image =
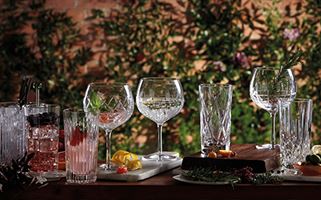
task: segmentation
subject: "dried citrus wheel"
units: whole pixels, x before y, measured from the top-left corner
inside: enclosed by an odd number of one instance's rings
[[[217,153],[217,154],[222,156],[223,157],[233,157],[237,154],[236,153],[230,150],[219,150]]]
[[[213,151],[211,151],[208,155],[209,158],[217,158],[217,154]]]
[[[311,149],[312,153],[315,154],[321,154],[321,145],[314,145]]]
[[[129,171],[130,170],[134,170],[141,169],[142,167],[142,162],[141,164],[140,160],[128,160],[126,164],[126,165]]]
[[[118,165],[122,165],[126,164],[126,162],[133,160],[138,160],[138,156],[135,154],[122,150],[118,150],[112,157],[112,162],[113,162]]]

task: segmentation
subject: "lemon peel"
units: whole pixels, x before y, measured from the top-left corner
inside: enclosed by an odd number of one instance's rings
[[[134,170],[141,169],[142,167],[142,162],[141,164],[140,160],[128,160],[126,164],[127,168],[130,170]]]
[[[127,151],[121,150],[119,150],[113,154],[111,161],[120,166],[124,165],[125,166],[129,169],[127,170],[134,170],[142,168],[142,165],[137,155],[129,152]]]

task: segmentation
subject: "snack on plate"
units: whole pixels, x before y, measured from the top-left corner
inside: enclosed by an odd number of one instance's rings
[[[233,151],[229,150],[219,150],[215,152],[213,151],[208,154],[209,159],[210,158],[221,158],[219,157],[226,158],[235,157],[236,155],[237,154]]]
[[[142,167],[141,161],[139,159],[137,155],[123,150],[118,150],[112,157],[112,162],[118,165],[119,166],[124,166],[129,170],[134,170],[141,169]]]
[[[219,156],[220,155],[223,157],[235,157],[236,155],[237,154],[233,151],[229,150],[220,150],[217,152]]]
[[[211,151],[208,155],[209,158],[217,158],[217,153],[213,151]]]

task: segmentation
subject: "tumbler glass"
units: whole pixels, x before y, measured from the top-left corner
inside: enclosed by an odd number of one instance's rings
[[[66,172],[66,179],[68,183],[91,183],[96,181],[97,177],[97,168],[98,146],[98,132],[99,134],[96,118],[92,116],[87,117],[88,114],[80,110],[65,109],[63,113],[64,119],[65,148]]]
[[[310,153],[310,136],[312,117],[312,99],[301,99],[299,98],[294,100],[291,104],[281,104],[281,102],[279,106],[280,128],[280,154],[281,164],[282,168],[287,169],[293,169],[293,164],[305,160],[306,155]]]
[[[24,108],[26,119],[26,127],[28,142],[27,149],[28,153],[34,153],[33,157],[29,163],[31,167],[31,171],[39,175],[46,177],[51,177],[60,176],[58,173],[58,156],[59,134],[59,126],[60,106],[53,104],[45,104],[43,103],[38,105],[34,104],[26,105]]]
[[[228,150],[230,147],[230,138],[231,116],[232,92],[232,85],[206,84],[202,84],[199,86],[200,108],[200,124],[201,144],[201,148],[202,156],[207,156],[209,152],[224,149]]]
[[[16,160],[23,157],[25,153],[26,149],[26,140],[24,126],[24,118],[23,111],[19,105],[15,102],[1,102],[0,105],[0,164],[11,164],[12,160]]]

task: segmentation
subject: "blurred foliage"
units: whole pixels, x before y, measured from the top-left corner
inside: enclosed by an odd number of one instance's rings
[[[181,113],[169,121],[164,127],[164,149],[189,154],[200,150],[199,127],[198,85],[202,83],[226,83],[233,84],[232,132],[232,143],[259,143],[268,142],[271,129],[271,121],[267,112],[256,107],[249,97],[249,84],[253,68],[264,65],[269,66],[280,67],[300,49],[303,53],[302,63],[293,67],[298,87],[298,96],[312,98],[314,103],[314,111],[312,132],[316,143],[320,143],[320,120],[321,40],[320,30],[321,12],[321,1],[308,0],[303,3],[291,3],[280,10],[280,1],[216,0],[185,0],[168,1],[152,0],[120,1],[118,8],[107,10],[93,9],[84,22],[77,22],[65,12],[44,8],[45,1],[12,1],[6,0],[0,9],[0,82],[1,86],[0,97],[1,101],[15,98],[17,90],[17,82],[22,74],[30,74],[47,85],[42,92],[42,100],[60,103],[63,107],[81,106],[84,91],[89,81],[102,80],[107,82],[124,81],[131,84],[134,96],[139,79],[146,76],[167,76],[180,78],[184,89],[186,103]],[[136,109],[130,121],[113,132],[113,150],[122,149],[138,153],[148,153],[156,150],[156,125],[141,115]],[[104,141],[103,136],[100,141]]]

